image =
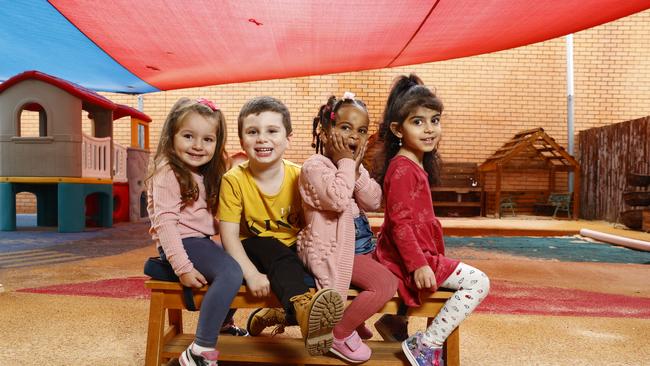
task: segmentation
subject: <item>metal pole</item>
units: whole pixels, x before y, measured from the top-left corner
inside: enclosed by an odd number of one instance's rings
[[[143,95],[141,94],[137,96],[137,101],[138,105],[137,109],[141,112],[143,112],[144,104],[144,102]]]
[[[573,156],[574,154],[574,94],[573,49],[573,34],[566,35],[566,52],[567,96],[567,131],[568,153]],[[574,179],[573,172],[569,172],[568,180],[569,192],[574,192]]]

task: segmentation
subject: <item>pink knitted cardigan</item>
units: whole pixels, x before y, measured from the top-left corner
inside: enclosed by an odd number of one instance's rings
[[[318,288],[333,288],[346,298],[350,283],[354,258],[355,234],[354,217],[358,216],[360,211],[373,211],[380,207],[382,194],[380,185],[370,178],[367,170],[361,165],[359,179],[355,181],[355,162],[351,159],[340,159],[337,166],[328,158],[322,155],[314,155],[304,162],[299,181],[299,189],[302,199],[306,225],[298,236],[297,253],[310,272],[314,275]]]

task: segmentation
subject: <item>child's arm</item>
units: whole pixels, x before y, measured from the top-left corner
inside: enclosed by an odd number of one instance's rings
[[[354,195],[356,202],[360,209],[365,212],[378,210],[381,204],[382,194],[381,186],[374,180],[370,178],[368,172],[363,165],[359,165],[359,176],[355,182]]]
[[[254,296],[260,297],[264,297],[268,295],[270,290],[270,284],[266,275],[259,272],[247,255],[239,238],[239,224],[235,223],[220,221],[219,226],[220,234],[223,245],[225,249],[238,263],[242,269],[244,278],[247,286]]]
[[[152,177],[152,182],[151,193],[153,205],[151,220],[152,229],[156,234],[167,259],[178,276],[191,271],[193,269],[193,265],[184,249],[178,227],[181,213],[180,188],[172,170],[168,167],[164,167]]]
[[[163,250],[172,267],[183,285],[189,287],[200,288],[207,283],[205,277],[197,270],[193,266],[183,246],[181,238],[177,228],[180,220],[182,202],[180,202],[180,187],[171,169],[158,172],[152,179],[153,213],[151,218],[152,226],[157,235]]]
[[[337,167],[335,170],[328,162],[323,159],[308,159],[302,166],[299,183],[300,193],[304,202],[318,210],[342,212],[348,207],[353,194],[354,186],[354,176],[355,164],[354,160],[347,158],[342,158],[336,163]]]

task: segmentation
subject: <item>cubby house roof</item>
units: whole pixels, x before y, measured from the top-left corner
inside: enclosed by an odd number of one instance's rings
[[[147,123],[153,121],[150,117],[142,112],[134,108],[125,105],[117,104],[116,108],[113,112],[113,120],[116,120],[125,116],[130,116],[138,119]]]
[[[574,171],[579,169],[579,164],[563,147],[556,143],[554,139],[545,132],[543,128],[538,128],[522,131],[516,134],[484,162],[479,167],[479,172],[488,172],[496,170],[499,164],[505,166],[514,159],[525,159],[533,162],[526,167],[534,168],[553,168],[557,171]]]
[[[23,81],[33,79],[48,83],[82,100],[82,101],[98,107],[110,110],[115,110],[117,106],[115,103],[93,91],[71,82],[37,71],[26,71],[10,78],[0,85],[0,93]]]
[[[97,93],[72,82],[65,80],[37,71],[27,71],[14,76],[0,85],[0,93],[23,81],[33,79],[48,83],[80,99],[84,104],[83,108],[87,110],[88,104],[101,108],[113,111],[113,120],[121,118],[125,116],[130,116],[146,122],[151,122],[151,118],[141,111],[125,105],[117,104]],[[31,111],[37,111],[42,108],[36,103],[29,103],[24,108]]]

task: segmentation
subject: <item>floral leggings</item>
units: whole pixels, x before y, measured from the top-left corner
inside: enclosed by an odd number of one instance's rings
[[[455,328],[484,300],[488,293],[490,288],[490,282],[487,276],[481,271],[471,266],[461,262],[454,271],[439,287],[456,290],[453,296],[446,302],[441,310],[427,329],[425,333],[425,339],[435,346],[441,346]]]

